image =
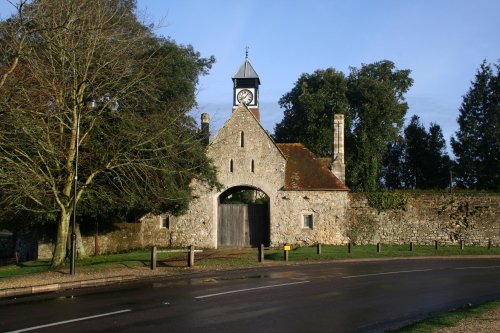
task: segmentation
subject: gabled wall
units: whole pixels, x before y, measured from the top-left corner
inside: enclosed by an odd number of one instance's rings
[[[223,191],[234,186],[246,185],[261,189],[273,200],[273,196],[284,185],[286,159],[250,111],[244,106],[240,106],[233,112],[231,116],[215,137],[208,149],[207,154],[213,161],[218,171],[219,180],[224,186]],[[229,171],[231,159],[233,163],[233,172]],[[254,161],[254,168],[252,173],[252,161]],[[243,148],[241,141],[243,135]]]
[[[234,110],[231,116],[217,134],[207,148],[207,154],[212,160],[218,171],[218,181],[224,185],[220,192],[210,191],[202,184],[194,181],[193,188],[194,199],[190,204],[188,212],[184,215],[172,218],[170,241],[173,246],[182,246],[191,245],[213,248],[217,247],[217,214],[220,194],[230,188],[237,186],[247,186],[259,189],[268,195],[270,199],[270,225],[277,224],[278,194],[284,182],[286,159],[250,111],[243,105]]]

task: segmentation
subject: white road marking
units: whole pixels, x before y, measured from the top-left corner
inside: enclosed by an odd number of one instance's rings
[[[485,269],[500,268],[500,266],[478,266],[476,267],[467,267],[455,268],[456,270],[460,270],[477,269]]]
[[[251,288],[242,289],[224,292],[206,295],[198,296],[194,298],[196,299],[203,299],[218,296],[242,292],[264,289],[277,287],[294,285],[299,284],[308,283],[311,281],[298,281],[300,282],[295,282],[279,284],[263,286]]]
[[[359,275],[345,276],[341,278],[347,279],[351,278],[368,277],[373,276],[388,275],[401,274],[405,273],[422,272],[431,271],[434,269],[423,269],[419,270],[413,270],[397,271],[389,272],[375,273]]]
[[[126,309],[124,310],[123,310],[112,312],[95,315],[86,317],[79,318],[63,321],[53,323],[42,325],[26,328],[9,332],[7,333],[13,333],[30,331],[49,327],[61,325],[75,322],[98,318],[128,312],[132,310],[130,309]]]

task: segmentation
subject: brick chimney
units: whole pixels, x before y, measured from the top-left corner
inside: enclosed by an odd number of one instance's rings
[[[333,149],[332,154],[333,162],[331,167],[332,173],[344,183],[345,183],[345,171],[344,148],[344,115],[340,114],[335,114],[333,121]]]
[[[210,134],[209,127],[210,119],[209,114],[205,113],[202,113],[201,118],[201,132],[202,142],[204,145],[208,145],[209,144],[209,140]]]

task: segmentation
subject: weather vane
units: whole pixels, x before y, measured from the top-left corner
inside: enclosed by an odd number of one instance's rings
[[[248,54],[249,46],[247,46],[245,47],[246,53],[246,54],[245,58],[248,59]]]

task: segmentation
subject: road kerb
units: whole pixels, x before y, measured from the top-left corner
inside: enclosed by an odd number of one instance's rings
[[[33,294],[38,293],[51,292],[58,291],[60,287],[60,284],[51,284],[47,285],[31,286],[31,293]]]

